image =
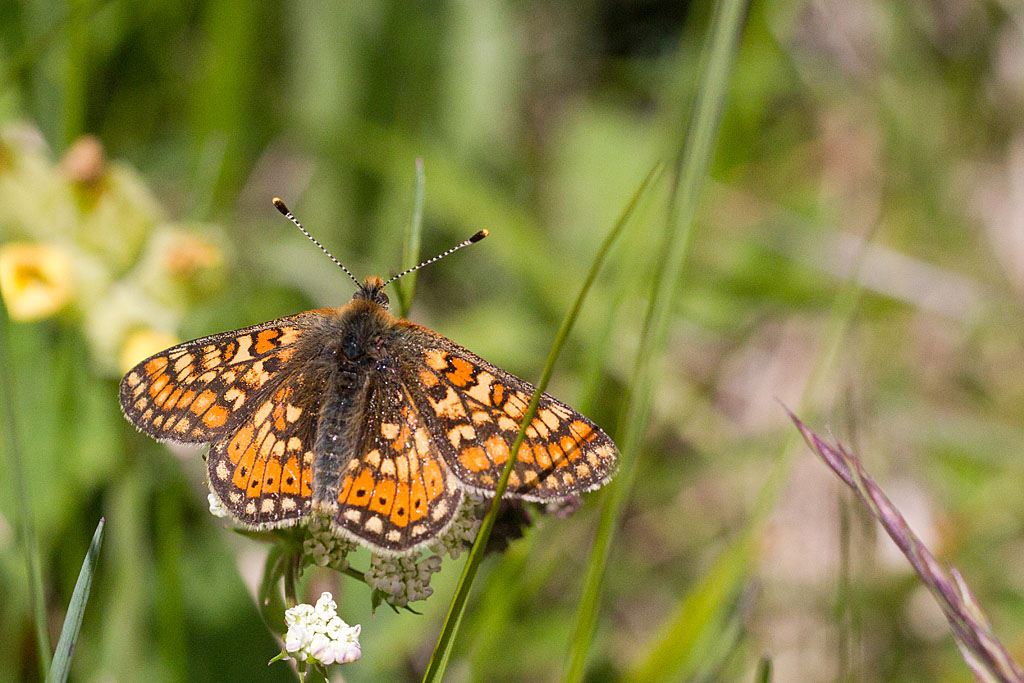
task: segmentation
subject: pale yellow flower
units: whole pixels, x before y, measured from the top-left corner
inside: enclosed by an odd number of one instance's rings
[[[70,301],[74,288],[73,263],[67,252],[57,245],[41,243],[8,243],[0,247],[0,292],[11,318],[16,320],[29,321],[48,317],[58,312]]]

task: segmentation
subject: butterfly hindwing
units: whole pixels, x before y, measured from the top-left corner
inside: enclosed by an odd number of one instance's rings
[[[209,484],[234,518],[252,527],[270,528],[292,524],[308,515],[312,501],[314,450],[321,395],[301,373],[295,373],[276,382],[232,434],[211,447],[208,457]]]
[[[358,391],[362,392],[356,401],[361,407],[361,423],[350,433],[351,457],[339,473],[335,484],[328,488],[331,500],[325,501],[325,509],[332,511],[334,523],[343,533],[386,553],[402,553],[433,540],[449,526],[462,501],[463,492],[439,451],[412,397],[396,372],[380,371]]]
[[[413,375],[407,380],[420,386],[420,407],[450,467],[464,486],[485,494],[493,492],[507,460],[535,387],[487,362],[450,340],[426,328],[406,323],[413,342],[406,347]],[[507,495],[538,501],[558,499],[597,488],[607,482],[613,474],[618,453],[611,439],[588,419],[548,394],[542,394],[536,415],[528,427],[509,480]]]
[[[172,347],[141,362],[126,374],[120,385],[120,402],[126,417],[142,431],[157,439],[185,443],[211,443],[236,430],[244,421],[263,389],[291,360],[310,321],[309,312],[238,330],[201,338]]]

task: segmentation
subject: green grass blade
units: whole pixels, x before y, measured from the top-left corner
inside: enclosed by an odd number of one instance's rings
[[[416,158],[416,175],[413,212],[403,248],[403,255],[401,267],[402,271],[415,267],[419,262],[421,246],[422,224],[425,194],[425,177],[424,162],[422,158]],[[415,292],[416,272],[412,272],[394,283],[399,295],[399,318],[407,318],[408,311],[411,307]]]
[[[67,680],[70,669],[71,661],[83,619],[101,547],[105,520],[101,518],[94,533],[72,595],[49,673],[45,680],[61,683]]]
[[[587,655],[596,625],[603,579],[611,544],[623,505],[631,490],[636,468],[637,454],[642,441],[672,312],[674,308],[680,275],[690,239],[690,231],[718,132],[720,116],[748,5],[745,0],[727,0],[716,6],[709,32],[707,59],[687,133],[676,167],[676,176],[667,216],[665,242],[653,285],[653,290],[631,384],[632,391],[626,404],[623,437],[620,443],[622,470],[611,486],[605,500],[586,575],[570,651],[566,680],[579,681],[583,679]]]
[[[17,428],[14,388],[13,367],[8,350],[12,346],[6,308],[0,298],[0,392],[4,406],[3,416],[5,440],[4,446],[12,479],[12,484],[17,496],[18,525],[27,568],[30,597],[35,623],[37,654],[41,677],[46,678],[49,674],[51,647],[48,629],[39,551],[36,539],[32,504],[24,474]]]
[[[538,406],[540,398],[549,381],[555,363],[567,337],[575,322],[584,301],[610,249],[628,222],[639,202],[660,172],[662,166],[658,163],[647,175],[600,247],[573,307],[564,319],[553,344],[540,379],[527,409],[489,508],[469,554],[423,680],[437,682],[442,680],[450,658],[472,585],[476,575],[505,490],[527,427],[532,420]]]

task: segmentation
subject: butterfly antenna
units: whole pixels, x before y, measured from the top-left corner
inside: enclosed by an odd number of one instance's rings
[[[362,287],[361,283],[357,280],[353,274],[337,259],[315,238],[304,228],[280,198],[274,197],[272,201],[276,209],[292,222],[309,239],[318,247],[339,267],[353,280],[358,287]]]
[[[469,245],[480,241],[489,235],[489,230],[483,229],[478,232],[468,239],[462,242],[442,253],[400,273],[393,276],[384,283],[384,287],[398,279],[437,261]]]

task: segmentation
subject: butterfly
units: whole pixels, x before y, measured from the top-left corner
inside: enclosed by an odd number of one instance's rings
[[[120,385],[120,403],[127,420],[158,441],[211,445],[207,457],[209,486],[237,522],[252,529],[270,529],[305,523],[313,514],[329,518],[333,533],[383,554],[410,554],[445,533],[467,493],[492,497],[535,388],[430,329],[391,315],[385,286],[405,274],[486,236],[483,230],[468,241],[387,281],[373,275],[361,283],[335,259],[359,288],[345,306],[313,310],[248,327],[188,341],[151,356],[126,373]],[[545,392],[517,455],[504,496],[540,502],[560,500],[604,485],[613,474],[619,453],[611,439],[590,420]],[[298,222],[277,197],[274,205],[331,256]]]

